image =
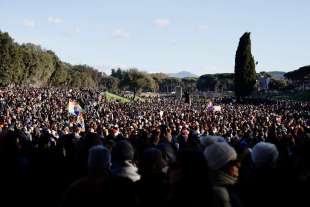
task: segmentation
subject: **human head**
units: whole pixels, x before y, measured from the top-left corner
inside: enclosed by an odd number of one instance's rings
[[[206,147],[204,151],[204,155],[207,162],[209,168],[214,171],[221,170],[236,177],[238,176],[238,172],[234,172],[238,170],[239,169],[235,169],[235,165],[236,166],[238,167],[237,162],[237,154],[233,147],[232,147],[228,144],[224,142],[216,142]]]
[[[208,135],[207,136],[203,136],[200,138],[200,142],[203,147],[209,146],[211,144],[218,142],[225,142],[225,138],[220,136],[216,136]]]
[[[127,141],[123,140],[125,141],[121,141],[116,144],[112,151],[113,156],[113,160],[117,162],[130,161],[134,159],[134,149],[132,145]]]
[[[275,165],[279,155],[279,153],[275,145],[271,143],[263,142],[258,142],[254,147],[251,153],[251,157],[254,164],[256,168],[267,168],[272,167]]]
[[[160,174],[165,166],[165,164],[162,158],[162,154],[160,150],[156,148],[147,148],[143,153],[139,168],[139,171],[142,176],[147,177],[151,177],[151,176]]]
[[[88,158],[88,166],[89,174],[92,176],[100,176],[104,175],[109,171],[111,164],[111,155],[109,150],[103,146],[101,145],[97,145],[90,148]]]

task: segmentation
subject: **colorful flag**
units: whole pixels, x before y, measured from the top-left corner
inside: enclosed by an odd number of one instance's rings
[[[74,111],[75,101],[73,101],[69,100],[68,107],[67,106],[69,114],[74,115]]]
[[[71,100],[69,100],[68,106],[68,110],[69,114],[79,116],[79,115],[83,110],[81,106],[75,101]]]

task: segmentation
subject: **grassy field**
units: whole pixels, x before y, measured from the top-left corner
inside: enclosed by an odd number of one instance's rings
[[[105,96],[107,100],[116,100],[122,103],[127,103],[131,101],[131,100],[117,95],[109,92],[104,92],[101,94]]]

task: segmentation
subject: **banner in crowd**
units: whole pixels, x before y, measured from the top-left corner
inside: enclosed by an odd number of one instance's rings
[[[217,105],[216,104],[213,108],[213,111],[217,111],[220,112],[221,110],[221,106]]]
[[[221,106],[217,105],[213,105],[212,101],[209,101],[207,105],[207,110],[209,111],[213,111],[218,112],[216,111],[220,112],[221,110]]]
[[[74,116],[76,116],[76,123],[80,128],[85,129],[85,125],[84,121],[83,110],[81,106],[77,102],[73,100],[69,100],[68,105],[68,109],[69,115]]]
[[[212,101],[209,101],[207,106],[207,110],[213,110],[213,105]]]

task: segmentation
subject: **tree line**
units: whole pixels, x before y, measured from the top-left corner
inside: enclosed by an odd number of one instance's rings
[[[147,91],[166,92],[170,92],[174,91],[175,86],[181,86],[187,90],[192,92],[197,90],[196,84],[198,78],[179,78],[169,77],[163,73],[147,73],[134,68],[128,70],[112,69],[111,77],[105,74],[88,65],[72,65],[61,60],[53,51],[44,49],[40,46],[31,43],[21,44],[16,43],[8,33],[0,31],[0,86],[31,86],[40,87],[51,86],[97,88],[107,89],[112,91],[123,90],[129,90],[135,92],[143,90]]]
[[[310,65],[306,66],[304,66],[299,68],[299,69],[289,72],[284,75],[287,79],[293,80],[300,81],[310,80]]]
[[[42,49],[39,45],[35,45],[30,43],[24,44],[18,44],[6,33],[0,31],[0,86],[6,86],[10,85],[19,86],[23,85],[38,86],[54,86],[77,87],[111,87],[117,81],[112,77],[108,76],[102,72],[100,72],[92,67],[85,65],[74,65],[61,61],[53,51]]]
[[[34,86],[38,87],[47,86],[85,88],[98,88],[117,92],[127,90],[134,92],[134,94],[141,91],[164,92],[169,93],[174,91],[176,86],[181,86],[183,90],[193,93],[199,91],[235,91],[236,96],[247,96],[253,91],[258,76],[270,77],[270,74],[263,72],[257,74],[255,70],[255,63],[251,51],[250,33],[245,33],[240,39],[236,53],[235,64],[235,73],[211,74],[207,74],[203,75],[198,78],[180,78],[170,77],[166,74],[162,73],[148,73],[134,68],[126,70],[119,69],[113,69],[110,76],[88,65],[74,65],[61,61],[53,51],[44,49],[37,45],[29,43],[23,44],[18,44],[12,39],[8,33],[0,31],[0,86]],[[285,76],[290,79],[304,79],[309,77],[310,66],[300,68],[298,71],[289,72]],[[287,83],[272,78],[271,85],[273,89],[283,89]]]

